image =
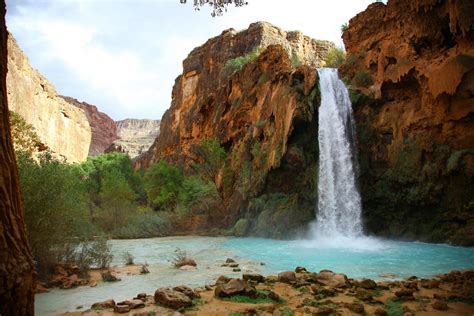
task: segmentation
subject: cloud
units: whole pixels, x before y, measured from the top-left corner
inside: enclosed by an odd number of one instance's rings
[[[242,29],[256,21],[267,21],[286,30],[300,30],[313,38],[328,39],[340,44],[340,26],[369,4],[372,0],[342,0],[320,1],[297,0],[287,1],[263,0],[249,0],[249,5],[242,8],[232,8],[222,17],[212,18],[208,7],[198,12],[193,10],[192,1],[183,6],[176,0],[12,0],[8,0],[7,5],[7,24],[34,67],[38,68],[57,88],[59,92],[98,105],[100,109],[116,119],[131,117],[159,118],[170,105],[172,87],[175,79],[182,71],[182,61],[194,47],[201,45],[210,37],[219,35],[223,29],[231,28]]]

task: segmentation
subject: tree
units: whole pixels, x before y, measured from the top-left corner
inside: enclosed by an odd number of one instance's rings
[[[224,12],[227,12],[227,6],[232,4],[233,2],[235,6],[236,7],[240,7],[248,4],[248,2],[243,0],[194,0],[193,7],[194,5],[195,10],[200,10],[201,6],[208,5],[213,8],[211,9],[213,10],[211,14],[214,17],[223,15]],[[179,1],[183,4],[187,3],[187,0],[181,0]]]
[[[18,173],[10,130],[6,83],[7,65],[7,32],[5,24],[5,1],[1,0],[0,5],[0,67],[1,71],[0,92],[0,315],[34,315],[34,296],[35,276],[33,260],[28,242],[24,220],[24,214],[19,187]]]
[[[183,187],[184,177],[182,170],[175,166],[169,164],[165,161],[159,161],[148,168],[144,176],[145,190],[146,190],[149,202],[155,208],[166,210],[173,210],[177,204],[179,195]]]
[[[28,153],[30,156],[44,147],[39,138],[39,137],[31,124],[27,123],[25,119],[17,113],[10,111],[9,121],[10,121],[11,132],[14,145],[14,148],[16,152],[20,151]]]
[[[222,188],[219,184],[219,174],[224,165],[227,156],[225,150],[220,145],[219,141],[215,138],[210,138],[204,140],[198,145],[193,148],[194,153],[197,157],[196,161],[191,167],[196,171],[198,175],[202,177],[204,181],[213,183],[221,199],[223,199],[223,192]]]

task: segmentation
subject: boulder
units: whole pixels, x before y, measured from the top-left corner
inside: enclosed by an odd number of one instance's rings
[[[91,309],[105,309],[112,308],[116,305],[114,300],[113,299],[109,299],[109,300],[94,303],[91,307]]]
[[[196,264],[195,260],[188,256],[186,256],[182,258],[182,259],[175,263],[175,266],[178,268],[180,268],[184,266],[191,266],[195,267],[197,266],[197,262]]]
[[[371,301],[373,297],[373,295],[371,291],[361,288],[357,288],[355,294],[355,295],[359,300],[366,301]]]
[[[216,281],[216,285],[223,284],[224,284],[230,281],[232,279],[223,275],[221,275],[221,277],[220,275]]]
[[[440,284],[440,281],[438,280],[432,279],[434,280],[421,279],[423,280],[420,280],[419,284],[421,287],[429,289],[438,288]]]
[[[244,274],[243,273],[242,278],[247,281],[250,280],[258,282],[263,282],[265,281],[265,277],[259,274]]]
[[[226,259],[226,263],[235,263],[236,261],[234,259],[228,258]]]
[[[241,295],[251,297],[255,297],[257,294],[256,289],[248,284],[247,282],[240,279],[232,279],[228,282],[217,286],[214,292],[215,296],[220,298],[229,297],[237,295]]]
[[[380,307],[379,307],[374,311],[374,315],[379,316],[388,316],[388,314],[386,310]]]
[[[414,291],[414,289],[411,289],[403,288],[395,292],[395,294],[398,298],[409,299],[414,299],[413,295]]]
[[[360,314],[364,313],[364,305],[360,303],[356,302],[352,302],[354,303],[346,303],[345,306],[347,308],[353,312],[356,313]]]
[[[358,282],[358,286],[361,287],[365,289],[370,289],[368,290],[375,289],[377,287],[377,283],[374,281],[370,279],[364,279]]]
[[[278,280],[279,282],[290,283],[296,282],[296,277],[295,272],[291,271],[286,271],[278,274]]]
[[[191,300],[196,298],[200,298],[201,296],[192,289],[189,287],[184,285],[180,285],[173,288],[173,290],[180,292],[184,294],[190,298]]]
[[[145,293],[139,293],[134,299],[134,300],[138,299],[144,302],[145,302],[147,298],[147,294]]]
[[[334,315],[336,311],[335,309],[328,306],[324,306],[317,309],[313,314],[315,316],[327,316]]]
[[[190,265],[184,265],[178,268],[181,270],[186,271],[194,271],[196,270],[196,266]]]
[[[279,302],[281,299],[281,297],[276,293],[272,291],[270,291],[267,295],[267,297],[276,302]]]
[[[441,311],[445,311],[449,309],[449,308],[446,302],[438,300],[431,305],[434,309]]]
[[[174,309],[178,309],[192,306],[192,301],[189,297],[182,293],[174,290],[170,288],[160,288],[155,291],[154,297],[155,303],[160,305]]]
[[[121,281],[121,279],[117,277],[116,277],[111,271],[101,272],[101,276],[104,282],[114,282]]]
[[[298,267],[295,268],[295,272],[298,273],[303,273],[308,272],[306,269],[306,268],[298,266]]]
[[[343,274],[341,274],[335,273],[329,270],[323,270],[316,274],[316,281],[324,285],[335,288],[344,287],[346,286],[347,282],[347,276]]]
[[[120,302],[117,303],[117,307],[119,305],[126,305],[130,307],[131,309],[135,309],[145,307],[145,306],[144,302],[140,299],[135,299],[131,300],[127,300]]]
[[[114,312],[117,313],[128,313],[132,308],[128,305],[117,305],[115,306],[114,307]]]
[[[265,278],[265,282],[272,283],[274,283],[278,281],[278,277],[274,275],[269,275]]]

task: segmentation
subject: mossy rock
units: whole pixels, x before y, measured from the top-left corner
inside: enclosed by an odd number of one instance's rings
[[[234,235],[238,237],[241,237],[246,235],[248,231],[249,227],[249,223],[248,219],[239,219],[236,223],[233,228]]]

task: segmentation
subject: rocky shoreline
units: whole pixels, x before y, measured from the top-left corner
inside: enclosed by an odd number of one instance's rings
[[[193,288],[183,285],[179,286],[158,288],[152,296],[148,293],[140,293],[128,300],[117,302],[111,299],[93,304],[88,311],[80,312],[69,312],[61,315],[111,315],[121,313],[138,316],[153,315],[324,315],[468,315],[474,314],[474,270],[455,271],[437,276],[431,279],[421,279],[414,276],[404,280],[394,281],[376,281],[369,279],[352,279],[343,274],[325,270],[318,272],[311,272],[302,267],[298,267],[293,271],[285,271],[275,275],[263,276],[258,274],[244,273],[241,278],[219,277],[214,284]]]

